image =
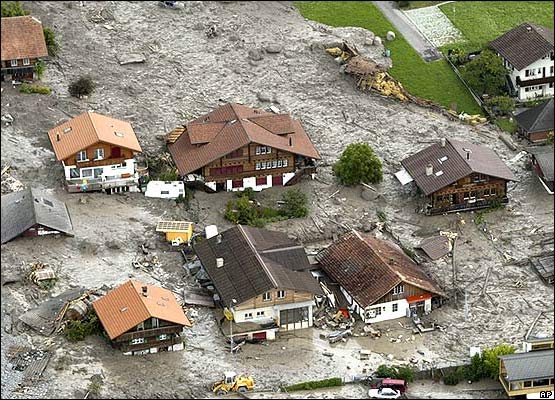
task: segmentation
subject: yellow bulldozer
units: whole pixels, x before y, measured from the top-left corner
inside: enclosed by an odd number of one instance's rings
[[[212,386],[212,390],[215,394],[220,395],[224,395],[230,392],[245,392],[253,390],[255,384],[254,380],[251,376],[241,375],[243,374],[238,375],[233,372],[226,372],[224,375],[224,379],[216,382]]]

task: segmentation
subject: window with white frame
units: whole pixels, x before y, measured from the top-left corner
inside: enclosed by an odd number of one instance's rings
[[[131,345],[135,345],[145,343],[145,338],[136,338],[131,340]]]
[[[261,163],[259,162],[257,162],[255,166],[256,171],[257,170],[260,170],[261,168]]]
[[[94,150],[94,159],[97,160],[102,160],[104,157],[104,149],[102,148],[98,148]]]
[[[75,167],[70,169],[70,178],[80,178],[80,169]]]
[[[11,59],[10,64],[12,67],[16,67],[18,65],[17,60],[12,60]]]
[[[278,299],[282,299],[286,297],[286,291],[282,290],[278,290],[277,293],[277,297]]]
[[[288,161],[289,160],[285,159],[283,161],[283,167],[287,167],[288,165]]]
[[[396,295],[404,293],[404,285],[405,284],[401,283],[399,284],[393,288],[393,294]]]
[[[277,163],[277,167],[280,168],[283,166],[283,160],[278,160]]]
[[[93,176],[93,169],[91,168],[89,169],[82,169],[81,172],[81,176],[84,178],[88,178]]]
[[[168,339],[168,335],[166,334],[162,334],[158,336],[158,340],[163,341],[161,340],[166,340]]]
[[[253,317],[253,316],[252,312],[248,312],[250,313],[245,313],[244,316],[245,319],[252,319]]]
[[[277,168],[277,160],[273,160],[272,163],[272,168]]]
[[[30,65],[30,61],[29,58],[23,58],[23,65],[26,66]]]
[[[266,169],[266,164],[265,162],[261,162],[260,165],[260,169]]]
[[[265,292],[262,296],[262,300],[265,301],[270,301],[271,299],[271,293],[269,292]]]
[[[392,312],[397,312],[398,310],[398,303],[393,303],[392,306]]]
[[[268,169],[272,168],[272,161],[267,161],[266,164],[266,168]]]
[[[80,162],[87,161],[87,151],[85,150],[83,150],[77,153],[77,155],[76,160],[77,158],[77,162]]]

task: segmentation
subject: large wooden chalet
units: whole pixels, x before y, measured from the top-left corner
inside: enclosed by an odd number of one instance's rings
[[[13,80],[32,80],[35,74],[34,67],[41,59],[48,57],[48,52],[45,41],[42,24],[38,19],[30,16],[13,17],[1,18],[1,80],[4,81],[6,77]]]
[[[366,323],[372,323],[404,317],[415,317],[430,313],[433,305],[439,306],[446,295],[436,283],[397,246],[392,243],[372,237],[363,236],[354,230],[340,238],[318,254],[316,258],[322,270],[334,281],[339,284],[341,292],[349,304],[348,309],[354,314],[359,316]]]
[[[167,137],[168,148],[180,174],[187,182],[201,182],[203,187],[209,191],[235,191],[251,188],[257,191],[274,186],[292,185],[302,174],[315,172],[314,161],[321,157],[298,120],[294,120],[288,114],[275,114],[237,104],[229,103],[174,130]]]
[[[495,205],[508,203],[507,190],[507,182],[516,180],[515,176],[494,151],[486,147],[462,141],[451,139],[441,139],[441,141],[405,159],[401,163],[404,169],[398,171],[395,175],[403,185],[414,181],[420,190],[427,198],[427,203],[423,209],[427,215],[485,208]]]
[[[174,351],[183,349],[182,339],[180,335],[184,327],[191,327],[190,323],[172,292],[166,289],[144,284],[136,281],[128,281],[109,292],[103,297],[93,302],[93,307],[102,325],[107,333],[113,347],[121,350],[127,355],[138,355],[163,351]]]

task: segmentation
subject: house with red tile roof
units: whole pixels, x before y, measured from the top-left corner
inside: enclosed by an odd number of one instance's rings
[[[171,291],[166,289],[130,280],[107,293],[106,295],[93,302],[92,306],[108,336],[113,347],[123,350],[124,354],[131,355],[153,353],[160,351],[174,351],[183,349],[182,339],[180,335],[184,327],[191,327],[191,324]]]
[[[341,292],[348,302],[351,313],[359,316],[366,324],[404,317],[419,316],[430,313],[433,306],[439,306],[446,295],[436,282],[431,278],[395,244],[372,237],[359,235],[355,230],[340,238],[318,254],[316,258],[321,268],[331,279],[339,284]]]
[[[169,151],[177,167],[179,174],[187,182],[201,182],[208,191],[235,191],[251,188],[257,191],[274,186],[292,185],[305,173],[315,173],[314,162],[321,157],[299,121],[291,118],[288,114],[276,114],[234,103],[228,103],[168,133],[167,142]]]
[[[1,80],[9,79],[16,80],[32,80],[34,77],[34,66],[40,60],[48,56],[48,52],[45,41],[42,24],[39,20],[34,17],[28,16],[20,16],[18,17],[11,17],[1,18]]]

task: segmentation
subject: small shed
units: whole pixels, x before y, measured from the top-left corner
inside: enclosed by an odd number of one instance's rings
[[[416,248],[420,248],[431,260],[436,260],[448,254],[451,250],[451,245],[449,239],[445,236],[435,236],[424,239]]]
[[[161,221],[157,223],[156,232],[162,232],[166,234],[166,240],[175,243],[188,243],[192,236],[193,232],[193,223],[185,221]]]

